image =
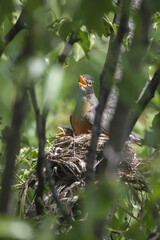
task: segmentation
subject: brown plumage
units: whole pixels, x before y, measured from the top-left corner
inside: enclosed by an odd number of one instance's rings
[[[81,88],[81,94],[78,100],[77,101],[74,111],[70,118],[70,121],[75,135],[78,135],[86,133],[90,133],[91,131],[92,126],[92,122],[88,116],[94,112],[96,107],[98,103],[98,101],[94,93],[93,88],[93,79],[90,75],[86,74],[82,74],[84,75],[80,76],[79,85],[80,90]]]
[[[84,133],[90,133],[93,125],[96,111],[96,108],[99,102],[94,92],[93,84],[94,82],[93,78],[89,75],[88,74],[84,74],[80,77],[79,84],[79,88],[81,93],[81,97],[77,101],[75,109],[70,119],[73,130],[76,136]],[[102,116],[101,123],[101,132],[107,134],[109,133],[109,129],[110,121],[112,120],[117,102],[118,96],[117,97],[117,92],[115,88],[113,88],[108,98],[109,100],[107,103]],[[132,142],[136,142],[137,143],[142,142],[143,139],[137,134],[133,132],[132,131],[129,137],[129,138]]]

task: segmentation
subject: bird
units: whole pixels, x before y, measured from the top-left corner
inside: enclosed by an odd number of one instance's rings
[[[94,120],[96,112],[96,109],[99,103],[99,101],[96,96],[93,87],[94,81],[93,77],[88,74],[82,74],[84,75],[80,75],[80,78],[78,84],[80,91],[80,96],[77,100],[77,102],[73,113],[70,118],[71,125],[74,133],[76,135],[91,133],[92,129],[92,125],[94,124]],[[105,107],[104,111],[102,115],[100,128],[101,132],[101,133],[108,134],[109,132],[109,128],[110,122],[112,119],[114,115],[115,110],[118,99],[118,93],[116,87],[113,87],[108,97],[108,100]],[[142,138],[137,134],[135,132],[131,132],[129,139],[133,142],[138,143],[142,142],[143,138]]]
[[[71,125],[76,136],[84,133],[90,133],[92,129],[92,125],[94,124],[94,120],[96,112],[96,107],[98,106],[99,102],[95,94],[93,86],[94,82],[94,81],[93,77],[88,74],[82,74],[84,75],[80,75],[80,78],[78,83],[80,91],[80,96],[77,100],[76,106],[72,115],[70,118]],[[106,106],[102,116],[101,123],[101,132],[106,133],[104,134],[108,133],[109,129],[109,125],[110,121],[113,116],[117,98],[114,97],[114,100],[112,96],[112,102],[111,100],[109,103],[109,107],[107,104]],[[113,96],[115,95],[115,90],[113,90],[112,93]],[[109,98],[110,100],[110,95]]]
[[[91,133],[93,123],[95,115],[95,110],[98,104],[98,100],[96,96],[95,95],[93,87],[94,80],[93,79],[90,75],[86,74],[82,74],[84,75],[80,75],[80,78],[78,84],[81,91],[79,91],[80,95],[78,99],[77,100],[75,108],[73,113],[70,118],[71,125],[75,135],[85,134]]]
[[[73,130],[71,128],[67,127],[62,127],[58,126],[58,128],[61,132],[58,134],[54,134],[54,136],[60,136],[58,137],[68,136],[72,136],[73,138]]]

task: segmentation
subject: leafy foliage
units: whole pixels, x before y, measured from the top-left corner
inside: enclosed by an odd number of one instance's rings
[[[141,162],[142,177],[146,182],[148,189],[138,189],[138,184],[134,182],[135,190],[129,184],[125,184],[108,177],[101,180],[97,185],[93,184],[84,190],[79,190],[79,203],[81,207],[76,215],[77,219],[73,222],[66,222],[61,215],[61,221],[50,212],[36,218],[23,219],[31,203],[35,198],[35,177],[30,181],[37,168],[37,160],[39,153],[37,139],[39,133],[36,128],[35,113],[29,93],[30,86],[35,87],[41,120],[48,114],[46,125],[46,141],[45,152],[49,152],[56,138],[53,137],[58,125],[69,125],[69,117],[74,107],[77,96],[77,77],[83,73],[91,74],[95,79],[95,92],[98,93],[99,81],[107,54],[109,40],[112,35],[117,36],[119,29],[119,22],[113,22],[115,14],[120,18],[121,10],[116,1],[110,0],[93,1],[77,0],[51,0],[47,1],[31,0],[8,0],[0,2],[0,56],[0,93],[1,97],[0,104],[0,128],[1,132],[0,147],[0,172],[5,176],[7,155],[16,143],[16,159],[12,189],[13,194],[7,199],[10,200],[9,213],[14,217],[0,215],[0,239],[74,239],[93,240],[102,235],[104,239],[149,239],[152,234],[159,240],[160,230],[159,220],[160,194],[159,186],[160,182],[159,144],[160,116],[159,108],[160,104],[159,88],[156,94],[135,125],[135,131],[145,138],[142,147],[135,147],[138,158]],[[138,13],[134,10],[126,9],[135,25],[135,36],[132,49],[130,46],[130,35],[128,29],[122,41],[123,49],[121,58],[124,82],[118,83],[118,87],[123,93],[122,101],[128,106],[133,103],[133,96],[137,96],[141,93],[147,79],[152,79],[160,63],[159,55],[160,45],[160,7],[158,1],[146,1],[147,13],[149,17],[143,16],[143,12]],[[25,88],[27,93],[27,103],[25,103],[26,115],[25,119],[21,119],[21,113],[18,119],[23,122],[14,137],[14,141],[9,147],[8,144],[13,124],[16,103],[21,100]],[[150,19],[148,36],[146,33],[144,19]],[[44,194],[48,195],[51,187],[45,183]],[[0,189],[2,194],[3,186],[3,179],[0,179]],[[7,177],[12,180],[12,173]]]

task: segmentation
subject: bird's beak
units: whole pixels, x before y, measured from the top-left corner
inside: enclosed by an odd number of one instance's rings
[[[64,129],[63,128],[58,126],[58,129],[62,132],[58,134],[54,134],[54,136],[64,136],[65,134]]]
[[[87,84],[84,78],[80,75],[80,80],[78,84],[79,84],[79,87],[87,87]]]

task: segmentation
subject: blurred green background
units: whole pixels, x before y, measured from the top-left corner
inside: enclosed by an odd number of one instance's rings
[[[3,53],[0,60],[0,130],[1,134],[0,145],[0,172],[3,173],[4,167],[7,127],[11,125],[13,110],[18,87],[34,85],[36,90],[38,104],[41,113],[45,105],[49,111],[46,129],[46,138],[53,140],[54,134],[59,132],[57,126],[70,126],[70,116],[74,109],[78,95],[78,85],[79,75],[86,73],[92,75],[95,81],[94,87],[97,97],[99,93],[100,77],[106,59],[111,32],[117,34],[118,25],[112,23],[114,14],[120,15],[120,10],[116,0],[103,0],[99,1],[93,0],[6,0],[0,2],[0,49]],[[59,239],[60,230],[63,235],[61,239],[73,239],[77,238],[89,240],[94,240],[93,232],[95,231],[97,222],[102,220],[110,215],[114,204],[118,202],[124,209],[117,207],[113,213],[112,222],[104,239],[111,239],[110,233],[115,234],[113,239],[146,239],[155,226],[159,224],[159,216],[154,216],[152,209],[154,204],[159,207],[159,188],[160,184],[159,173],[159,153],[153,160],[142,174],[134,171],[138,180],[146,180],[151,188],[151,192],[139,191],[137,182],[133,183],[134,190],[128,184],[110,180],[106,177],[103,181],[84,192],[78,189],[79,196],[83,198],[82,208],[85,213],[83,218],[74,222],[74,227],[60,223],[53,214],[34,219],[20,220],[20,201],[25,192],[29,174],[35,173],[38,150],[38,140],[36,130],[36,120],[29,93],[28,110],[22,129],[20,153],[16,158],[16,167],[13,187],[14,193],[11,199],[10,211],[15,218],[0,218],[0,239]],[[137,41],[137,45],[131,53],[128,38],[128,31],[124,37],[123,44],[126,51],[122,57],[122,64],[125,69],[128,81],[123,90],[129,89],[131,96],[141,91],[148,77],[152,78],[160,62],[159,58],[160,40],[160,10],[159,1],[145,1],[149,14],[151,10],[151,20],[148,45],[142,46],[141,41]],[[142,166],[145,161],[151,154],[159,148],[160,140],[160,89],[156,93],[137,123],[134,130],[141,136],[145,137],[146,143],[141,147],[135,146],[138,159],[143,161]],[[144,33],[140,27],[141,17],[137,13],[127,8],[127,13],[131,15],[138,30],[136,33],[139,38]],[[21,20],[22,28],[11,41],[7,42],[7,33],[13,29],[20,16],[24,16]],[[28,188],[24,211],[31,205],[35,195],[35,186]],[[47,141],[46,151],[52,147],[53,141]],[[141,64],[137,64],[136,57],[141,57]],[[51,190],[45,185],[45,194]],[[131,61],[133,56],[135,66]],[[145,52],[145,56],[140,55]]]

